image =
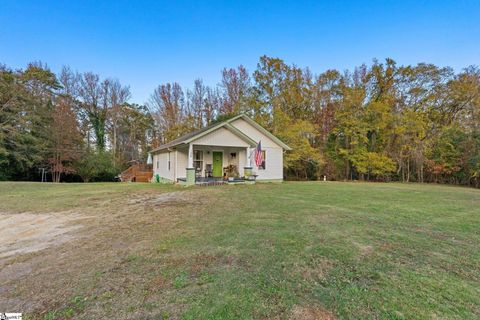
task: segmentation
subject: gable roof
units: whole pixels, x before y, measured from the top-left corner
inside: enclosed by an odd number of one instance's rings
[[[151,152],[155,152],[174,147],[180,145],[187,144],[216,130],[222,127],[230,131],[237,136],[248,143],[252,146],[256,146],[257,142],[253,140],[230,123],[240,118],[244,120],[271,139],[285,150],[291,150],[291,148],[264,128],[244,114],[241,114],[225,121],[215,124],[206,127],[192,132],[178,138],[160,146],[152,150]]]
[[[278,138],[271,133],[256,122],[247,116],[243,114],[241,114],[229,120],[228,121],[232,122],[240,118],[241,118],[247,122],[261,132],[271,139],[277,144],[286,150],[292,150],[292,149]]]

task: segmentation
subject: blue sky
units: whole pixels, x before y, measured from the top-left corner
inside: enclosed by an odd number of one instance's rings
[[[53,71],[58,72],[63,65],[70,65],[75,71],[95,71],[103,77],[118,78],[122,83],[130,85],[132,93],[131,102],[144,103],[158,84],[177,81],[184,87],[191,87],[195,78],[202,78],[206,84],[214,85],[220,81],[220,69],[244,64],[250,72],[254,70],[261,54],[278,57],[302,67],[308,66],[316,74],[332,68],[343,70],[365,63],[370,63],[373,58],[383,59],[390,56],[400,64],[428,62],[443,66],[451,66],[457,70],[472,64],[480,65],[480,1],[472,0],[428,1],[236,1],[38,1],[0,0],[0,62],[14,68],[23,68],[30,61],[45,61]]]

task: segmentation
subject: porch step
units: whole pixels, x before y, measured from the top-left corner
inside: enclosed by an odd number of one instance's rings
[[[205,182],[196,182],[196,185],[207,187],[208,186],[215,186],[228,184],[227,182],[223,181],[207,181]]]

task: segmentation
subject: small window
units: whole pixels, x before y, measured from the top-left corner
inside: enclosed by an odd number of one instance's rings
[[[167,168],[169,172],[171,167],[170,155],[170,151],[168,154]]]
[[[159,167],[159,160],[157,160],[156,163],[156,169],[160,168]]]
[[[169,159],[168,164],[168,169],[170,172],[171,163]]]
[[[261,170],[265,170],[266,168],[266,151],[264,150],[262,150],[262,162],[260,166],[258,168]]]

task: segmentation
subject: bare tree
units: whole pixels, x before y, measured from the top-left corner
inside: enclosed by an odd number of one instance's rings
[[[89,126],[92,129],[95,136],[97,148],[100,150],[105,150],[105,126],[107,117],[108,107],[105,103],[104,92],[104,86],[102,84],[98,75],[91,72],[88,72],[81,75],[79,79],[78,96],[80,98],[79,107],[79,111],[82,117],[88,120]]]
[[[187,96],[188,99],[187,104],[189,108],[189,113],[193,120],[193,124],[195,128],[200,128],[208,125],[219,115],[223,100],[219,92],[218,88],[212,88],[204,85],[202,80],[198,79],[194,83],[194,87],[193,91],[188,91]]]
[[[162,142],[168,141],[174,139],[185,131],[185,124],[183,121],[186,117],[185,98],[181,86],[177,83],[172,84],[168,83],[167,84],[161,85],[157,87],[152,95],[148,104],[148,107],[156,122],[160,130]]]
[[[223,91],[222,95],[223,101],[221,112],[225,114],[234,114],[242,111],[246,108],[244,104],[250,85],[250,78],[246,69],[241,65],[236,69],[231,68],[229,69],[226,68],[222,70],[222,76],[221,87]]]
[[[117,135],[118,137],[118,125],[123,113],[122,107],[129,99],[131,95],[129,86],[122,86],[119,81],[115,79],[116,80],[109,80],[107,85],[107,89],[106,93],[107,103],[109,107],[109,116],[110,126],[112,137],[112,146],[113,156],[116,160],[116,152],[118,148]]]
[[[60,93],[65,96],[68,96],[74,99],[78,97],[79,86],[80,80],[80,75],[77,73],[72,71],[69,66],[63,66],[61,71],[58,77],[61,85]]]
[[[106,144],[106,137],[107,121],[111,119],[113,134],[113,151],[116,147],[116,128],[118,121],[118,114],[120,111],[120,106],[128,100],[130,96],[130,92],[129,87],[123,86],[116,80],[106,79],[101,81],[99,75],[89,72],[80,75],[78,94],[80,101],[79,106],[81,112],[89,122],[95,136],[97,148],[104,151]]]
[[[202,80],[198,79],[194,81],[194,88],[192,93],[191,91],[189,96],[190,104],[190,111],[192,115],[194,121],[194,125],[196,128],[200,128],[204,126],[206,122],[204,115],[206,100],[206,88]]]
[[[209,125],[216,117],[220,112],[222,101],[218,88],[212,88],[208,87],[207,86],[206,91],[204,110],[204,116],[206,125]]]

